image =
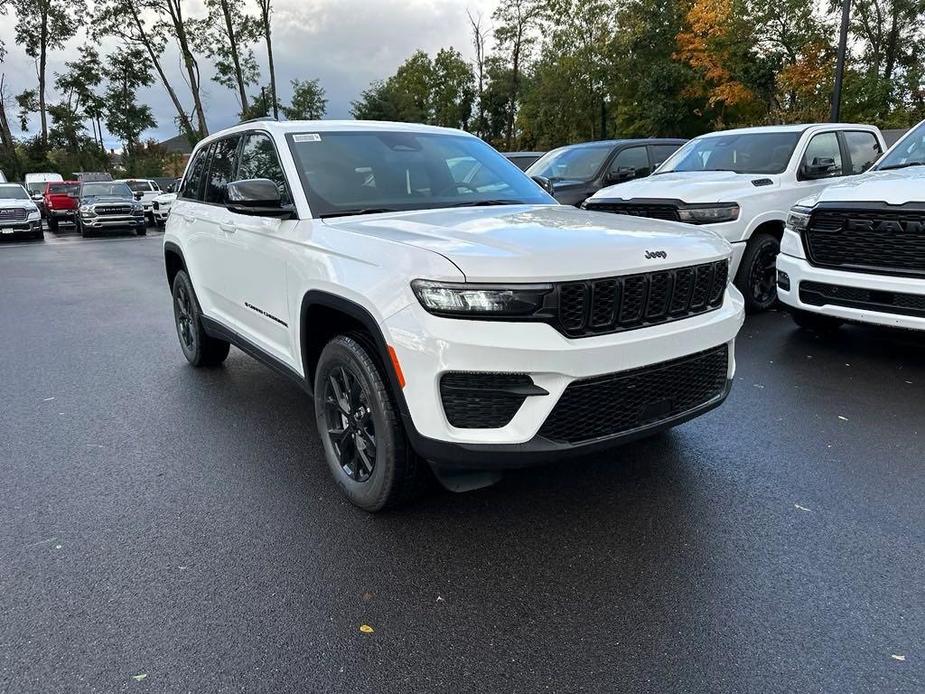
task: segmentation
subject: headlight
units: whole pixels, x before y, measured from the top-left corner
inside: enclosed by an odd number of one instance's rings
[[[808,228],[811,212],[809,208],[794,206],[790,212],[787,221],[787,227],[796,232],[802,232]]]
[[[692,224],[708,224],[732,221],[736,220],[739,215],[739,206],[734,203],[720,203],[713,205],[702,205],[681,207],[678,211],[680,221]]]
[[[41,214],[40,212],[37,208],[30,211],[29,211],[28,215],[28,219],[32,220],[41,219]]]
[[[421,305],[431,314],[460,317],[522,316],[532,314],[542,307],[544,297],[553,290],[550,284],[491,285],[485,284],[445,283],[418,279],[412,282],[412,288]]]
[[[88,205],[84,205],[79,208],[81,215],[88,217],[96,216],[96,214],[92,207]]]

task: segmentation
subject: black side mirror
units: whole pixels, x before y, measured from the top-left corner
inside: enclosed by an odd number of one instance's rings
[[[538,175],[531,176],[533,181],[549,194],[553,196],[555,195],[555,188],[551,180],[547,177]]]
[[[608,171],[604,181],[608,184],[613,184],[622,182],[636,178],[636,170],[632,167],[619,167],[615,170]]]
[[[137,201],[141,200],[143,196],[144,195],[140,192],[134,192],[133,194],[133,198]]]
[[[834,158],[826,157],[815,157],[811,163],[803,165],[803,178],[809,180],[814,180],[828,177],[836,170],[836,163]]]
[[[293,217],[293,211],[291,206],[284,206],[276,183],[268,179],[248,179],[231,182],[227,185],[226,198],[228,208],[233,212],[240,214],[256,216],[270,216],[284,218]]]

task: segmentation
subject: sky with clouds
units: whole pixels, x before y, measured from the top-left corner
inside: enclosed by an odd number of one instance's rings
[[[370,82],[391,75],[397,66],[418,48],[432,54],[442,47],[453,46],[470,58],[472,52],[467,9],[489,21],[495,0],[274,0],[274,53],[280,97],[286,103],[291,93],[290,80],[319,78],[329,97],[327,118],[349,118],[350,104]],[[0,25],[0,38],[6,45],[7,55],[2,67],[8,94],[16,94],[37,84],[34,63],[15,42],[15,18],[9,15]],[[208,79],[211,70],[205,57],[200,56],[200,67],[203,72],[204,99],[210,130],[215,131],[236,122],[239,108],[233,92]],[[140,100],[152,108],[158,127],[145,135],[160,140],[176,135],[175,112],[162,85],[158,82],[140,94]],[[49,55],[49,83],[53,82],[53,73],[62,71],[66,61],[75,59],[87,38],[85,29],[63,49]],[[169,49],[163,62],[177,91],[185,89],[176,52]],[[263,70],[262,81],[267,82],[265,46],[258,44],[254,50]],[[183,5],[190,16],[203,16],[202,3],[196,0]],[[9,118],[14,121],[15,103],[7,105]],[[35,117],[30,125],[31,134],[38,130],[38,121]],[[100,48],[104,53],[115,45],[104,42]],[[247,10],[256,13],[252,0],[245,3]],[[118,149],[119,143],[110,138],[106,145]]]

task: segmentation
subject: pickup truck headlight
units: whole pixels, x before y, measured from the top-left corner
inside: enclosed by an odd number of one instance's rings
[[[790,212],[787,221],[786,226],[797,233],[804,231],[808,228],[811,212],[809,208],[794,206]]]
[[[717,203],[719,204],[689,206],[679,208],[678,212],[680,221],[692,224],[709,224],[733,221],[737,219],[739,215],[739,206],[734,203]]]
[[[438,282],[418,279],[412,282],[412,288],[421,305],[429,312],[436,315],[456,317],[465,317],[520,316],[532,314],[542,307],[545,295],[551,292],[553,288],[551,284],[523,284],[499,285]]]
[[[38,208],[28,211],[28,220],[37,220],[41,218],[41,214]]]
[[[79,209],[81,215],[85,217],[95,217],[96,214],[92,207],[88,205],[82,205]]]

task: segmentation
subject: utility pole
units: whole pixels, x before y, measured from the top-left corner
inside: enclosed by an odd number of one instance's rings
[[[850,7],[850,0],[842,0],[842,13],[838,49],[831,108],[831,122],[838,122],[840,118],[841,101],[843,80],[847,46],[847,41],[849,25]]]

